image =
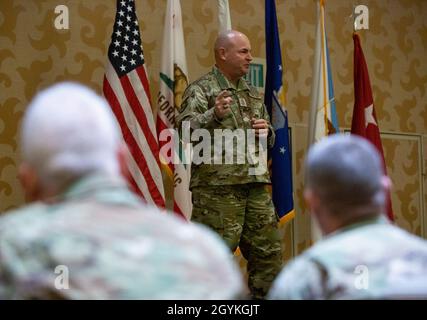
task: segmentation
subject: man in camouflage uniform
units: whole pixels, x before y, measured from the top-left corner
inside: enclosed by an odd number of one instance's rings
[[[247,83],[243,77],[248,71],[252,59],[249,39],[243,34],[236,31],[227,31],[219,35],[214,48],[216,64],[210,72],[191,84],[185,91],[177,123],[182,135],[187,123],[193,134],[209,131],[209,145],[213,151],[222,140],[214,137],[220,129],[233,133],[239,131],[255,133],[256,143],[251,142],[249,138],[244,142],[248,156],[243,163],[236,160],[239,155],[239,145],[243,141],[232,140],[233,150],[226,148],[227,139],[220,147],[218,159],[214,160],[210,153],[203,163],[194,159],[199,156],[195,143],[190,185],[193,202],[192,221],[200,222],[210,227],[222,236],[232,251],[239,247],[248,264],[249,288],[254,299],[264,298],[275,276],[280,270],[282,264],[281,243],[278,232],[278,221],[267,186],[271,183],[267,168],[256,173],[250,170],[257,166],[248,158],[251,151],[257,156],[261,155],[258,139],[264,139],[270,148],[274,142],[274,135],[262,97],[255,88]],[[229,150],[232,154],[234,162],[226,161]],[[259,160],[258,169],[263,166]]]
[[[0,299],[45,299],[54,298],[77,299],[223,299],[238,298],[246,291],[240,272],[227,248],[215,233],[202,226],[188,224],[154,207],[145,204],[129,190],[120,173],[126,170],[126,155],[117,125],[106,102],[88,89],[76,84],[65,83],[53,87],[39,94],[29,107],[23,121],[22,138],[23,163],[20,169],[20,176],[28,198],[33,204],[0,216]]]
[[[334,135],[321,141],[310,150],[306,162],[306,189],[304,194],[310,209],[326,238],[320,241],[286,266],[275,281],[269,294],[270,299],[383,299],[406,298],[427,298],[427,242],[391,224],[384,215],[386,191],[390,185],[389,179],[382,175],[382,161],[376,149],[365,139],[350,135]]]

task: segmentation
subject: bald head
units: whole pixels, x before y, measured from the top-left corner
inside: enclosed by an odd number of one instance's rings
[[[247,73],[249,69],[249,65],[252,60],[250,41],[246,35],[236,30],[227,30],[219,34],[215,42],[214,47],[215,59],[216,65],[225,76],[230,80],[234,82]]]
[[[106,101],[88,88],[76,83],[65,82],[53,86],[41,92],[33,99],[28,108],[23,119],[21,131],[21,141],[23,164],[22,168],[31,168],[37,176],[41,189],[58,189],[62,186],[80,177],[94,173],[100,173],[115,176],[119,175],[119,164],[116,158],[116,153],[122,144],[119,130],[116,122]]]
[[[228,30],[220,33],[217,38],[215,42],[214,49],[216,53],[221,47],[224,48],[229,48],[238,38],[242,38],[248,41],[249,41],[247,37],[247,36],[240,32],[235,30]]]
[[[365,139],[352,135],[335,134],[320,141],[311,148],[306,159],[306,188],[316,193],[320,200],[330,213],[340,216],[344,219],[353,212],[379,213],[385,202],[384,194],[382,161],[375,147]]]

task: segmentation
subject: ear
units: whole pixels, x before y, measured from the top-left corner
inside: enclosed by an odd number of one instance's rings
[[[226,59],[226,49],[223,47],[222,47],[218,49],[218,52],[219,58],[223,61],[227,60]]]
[[[392,187],[392,182],[390,178],[389,177],[384,175],[384,176],[381,177],[381,184],[383,189],[386,193],[390,191]]]
[[[31,202],[36,201],[41,199],[41,189],[38,176],[34,169],[29,165],[23,162],[19,167],[18,173],[18,177],[24,189],[26,201]]]
[[[304,191],[304,198],[307,205],[309,209],[310,213],[312,213],[312,214],[316,212],[319,206],[320,202],[318,197],[315,192],[311,189],[310,188],[306,188]]]
[[[128,163],[129,152],[127,146],[123,143],[118,149],[117,153],[117,157],[119,165],[120,172],[123,177],[128,180],[131,176],[131,174],[129,170]]]
[[[311,208],[311,204],[313,195],[312,194],[312,190],[310,189],[305,189],[303,195],[305,201],[308,207]]]
[[[312,236],[315,241],[321,239],[322,235],[326,234],[330,223],[327,215],[325,210],[322,206],[322,204],[319,197],[314,190],[307,188],[304,191],[304,198],[307,204],[312,220]]]

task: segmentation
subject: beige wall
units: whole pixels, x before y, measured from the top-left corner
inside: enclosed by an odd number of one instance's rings
[[[82,82],[101,92],[105,58],[115,14],[115,0],[44,0],[0,0],[0,212],[23,204],[22,190],[16,178],[19,155],[17,129],[23,112],[31,97],[40,89],[58,81],[69,79]],[[388,168],[394,184],[393,204],[398,224],[414,233],[426,236],[426,219],[424,210],[427,200],[427,179],[425,174],[427,161],[427,0],[390,0],[386,1],[364,0],[370,11],[370,30],[360,32],[372,83],[378,119],[381,129]],[[283,229],[286,256],[290,257],[293,247],[298,253],[310,244],[310,221],[302,200],[302,167],[306,150],[308,113],[310,97],[314,42],[315,0],[278,0],[277,5],[289,115],[292,132],[295,176],[294,180],[297,218]],[[351,126],[353,102],[353,60],[352,21],[349,17],[353,9],[353,1],[326,0],[327,29],[339,124],[343,131]],[[209,70],[213,62],[212,45],[217,33],[217,1],[181,0],[190,81]],[[165,0],[137,0],[137,8],[153,99],[157,94]],[[252,42],[253,56],[265,57],[264,14],[264,0],[229,0],[233,27],[247,33]],[[66,4],[70,11],[70,30],[58,32],[53,25],[55,5]]]

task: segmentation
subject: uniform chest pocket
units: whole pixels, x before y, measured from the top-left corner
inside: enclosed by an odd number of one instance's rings
[[[250,109],[251,118],[259,119],[263,117],[262,116],[264,112],[264,106],[262,97],[258,94],[256,94],[249,92],[248,94],[248,98],[249,102],[248,106]]]

